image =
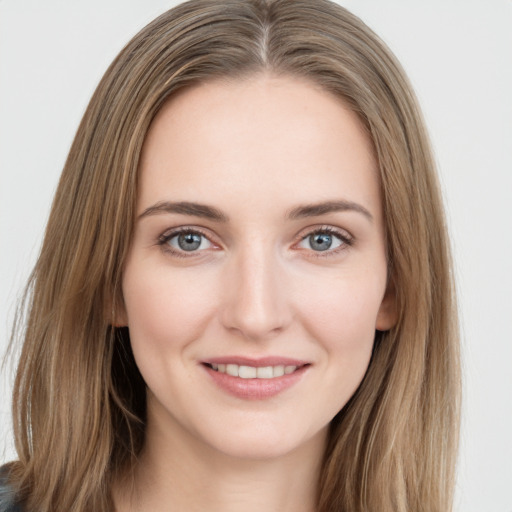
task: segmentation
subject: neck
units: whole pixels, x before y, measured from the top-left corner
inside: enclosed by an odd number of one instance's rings
[[[168,512],[176,510],[233,512],[243,510],[247,512],[314,512],[316,504],[317,483],[325,445],[326,431],[321,432],[294,450],[275,457],[262,458],[238,457],[218,451],[183,429],[159,429],[157,423],[148,419],[145,447],[131,479],[125,478],[124,484],[114,486],[114,500],[117,512]]]

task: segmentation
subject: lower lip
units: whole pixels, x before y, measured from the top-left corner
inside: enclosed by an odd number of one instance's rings
[[[310,365],[303,366],[294,371],[293,373],[270,379],[260,379],[256,378],[250,379],[245,379],[233,376],[213,370],[210,366],[202,365],[218,387],[230,394],[238,398],[249,400],[264,400],[275,396],[291,387],[299,382],[308,369]]]

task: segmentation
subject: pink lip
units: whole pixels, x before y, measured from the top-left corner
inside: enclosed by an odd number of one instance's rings
[[[229,356],[209,359],[203,362],[202,366],[213,381],[219,388],[233,396],[241,399],[250,400],[263,400],[273,397],[290,388],[300,381],[311,365],[306,362],[288,358],[276,357],[268,357],[255,359],[235,356]],[[256,367],[273,366],[283,365],[284,366],[295,366],[299,367],[293,373],[270,379],[245,379],[238,377],[234,377],[225,373],[221,373],[211,368],[210,364],[231,364],[244,365]]]

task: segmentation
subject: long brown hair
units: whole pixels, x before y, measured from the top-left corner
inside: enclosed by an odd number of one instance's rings
[[[459,367],[456,315],[447,236],[439,188],[426,132],[415,97],[400,65],[376,35],[349,11],[327,0],[191,0],[163,14],[134,37],[108,69],[93,96],[77,132],[59,183],[40,255],[29,284],[24,309],[23,345],[14,388],[13,410],[15,437],[19,460],[10,466],[10,481],[29,512],[112,510],[111,483],[134,464],[144,439],[145,411],[145,386],[132,358],[128,331],[111,326],[122,300],[120,284],[134,219],[139,158],[147,129],[163,103],[179,89],[219,77],[238,78],[262,71],[304,78],[338,96],[358,114],[373,142],[379,170],[387,240],[390,280],[398,303],[399,321],[390,332],[377,332],[373,355],[367,374],[355,395],[333,420],[318,489],[318,511],[341,512],[446,512],[451,509],[459,413]]]

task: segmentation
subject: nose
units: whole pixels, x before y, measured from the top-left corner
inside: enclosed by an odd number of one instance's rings
[[[257,250],[253,246],[249,250],[245,250],[234,256],[226,271],[228,275],[226,280],[228,284],[222,314],[222,322],[227,329],[253,341],[270,339],[282,331],[291,323],[292,313],[283,271],[277,257],[273,254],[271,249],[261,248]]]

